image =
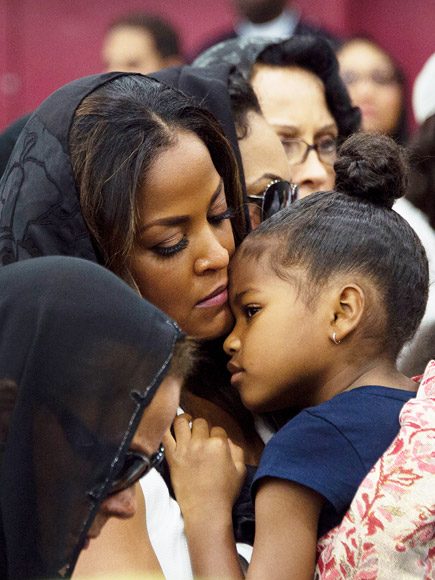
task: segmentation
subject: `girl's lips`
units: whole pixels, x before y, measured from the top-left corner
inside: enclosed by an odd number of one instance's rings
[[[207,298],[197,303],[196,306],[202,308],[209,307],[213,307],[220,306],[228,301],[228,296],[227,287],[222,287],[215,292]]]
[[[240,382],[242,376],[243,370],[244,369],[238,366],[238,365],[231,361],[230,360],[227,364],[227,368],[230,373],[231,373],[231,377],[230,381],[232,385],[232,386],[236,386],[236,384]]]
[[[237,383],[239,383],[241,379],[243,371],[239,371],[232,374],[230,381],[232,386],[237,386]]]

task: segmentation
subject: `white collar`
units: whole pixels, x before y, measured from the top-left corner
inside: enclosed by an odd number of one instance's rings
[[[293,34],[301,15],[295,10],[286,9],[275,19],[262,24],[254,24],[250,21],[244,20],[236,27],[236,32],[239,37],[258,36],[269,38],[288,38]]]

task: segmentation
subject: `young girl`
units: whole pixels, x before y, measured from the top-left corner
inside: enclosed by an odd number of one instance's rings
[[[230,303],[237,323],[225,342],[233,386],[237,388],[245,405],[257,414],[297,407],[301,410],[267,444],[251,491],[255,498],[256,532],[253,557],[247,575],[248,579],[313,579],[317,539],[340,522],[362,480],[399,431],[398,415],[405,402],[415,395],[416,383],[398,372],[395,360],[404,343],[413,336],[423,315],[428,293],[428,268],[425,253],[414,231],[392,208],[394,200],[404,194],[406,166],[399,147],[386,136],[353,135],[343,146],[336,167],[336,190],[308,197],[273,216],[247,237],[231,262]],[[231,502],[242,470],[239,454],[221,432],[209,434],[206,423],[195,421],[190,432],[188,418],[176,419],[175,438],[165,437],[175,491],[184,516],[187,537],[197,576],[220,578],[244,578],[235,559],[224,570],[222,564],[234,550],[231,535]],[[214,544],[213,560],[206,557]]]

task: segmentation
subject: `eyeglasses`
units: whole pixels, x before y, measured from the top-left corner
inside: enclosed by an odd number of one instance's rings
[[[270,217],[282,209],[289,206],[292,203],[298,199],[298,185],[290,183],[289,181],[281,180],[277,179],[269,183],[262,194],[256,195],[248,195],[248,200],[252,200],[260,206],[262,211],[262,221]],[[261,205],[257,202],[261,200]]]
[[[151,469],[159,466],[164,457],[164,449],[163,445],[160,445],[159,450],[151,456],[149,455],[134,451],[128,451],[126,454],[123,465],[113,481],[108,495],[112,495],[120,492],[131,486],[148,473]]]
[[[337,139],[330,137],[321,138],[315,143],[311,145],[302,139],[300,138],[287,138],[281,137],[280,139],[282,143],[288,159],[290,163],[294,165],[304,163],[307,158],[310,151],[315,150],[320,161],[329,165],[333,165],[337,157]]]
[[[342,79],[346,86],[351,86],[363,81],[368,81],[379,86],[390,86],[398,83],[398,75],[394,71],[390,71],[375,69],[364,74],[349,70],[342,71],[341,75]]]

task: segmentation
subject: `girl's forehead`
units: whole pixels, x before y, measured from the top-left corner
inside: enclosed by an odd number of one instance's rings
[[[258,255],[243,252],[243,248],[239,248],[233,257],[230,262],[229,271],[230,283],[233,279],[235,284],[239,285],[248,282],[246,281],[260,280],[271,275],[275,275],[270,266],[270,257],[266,251]]]

